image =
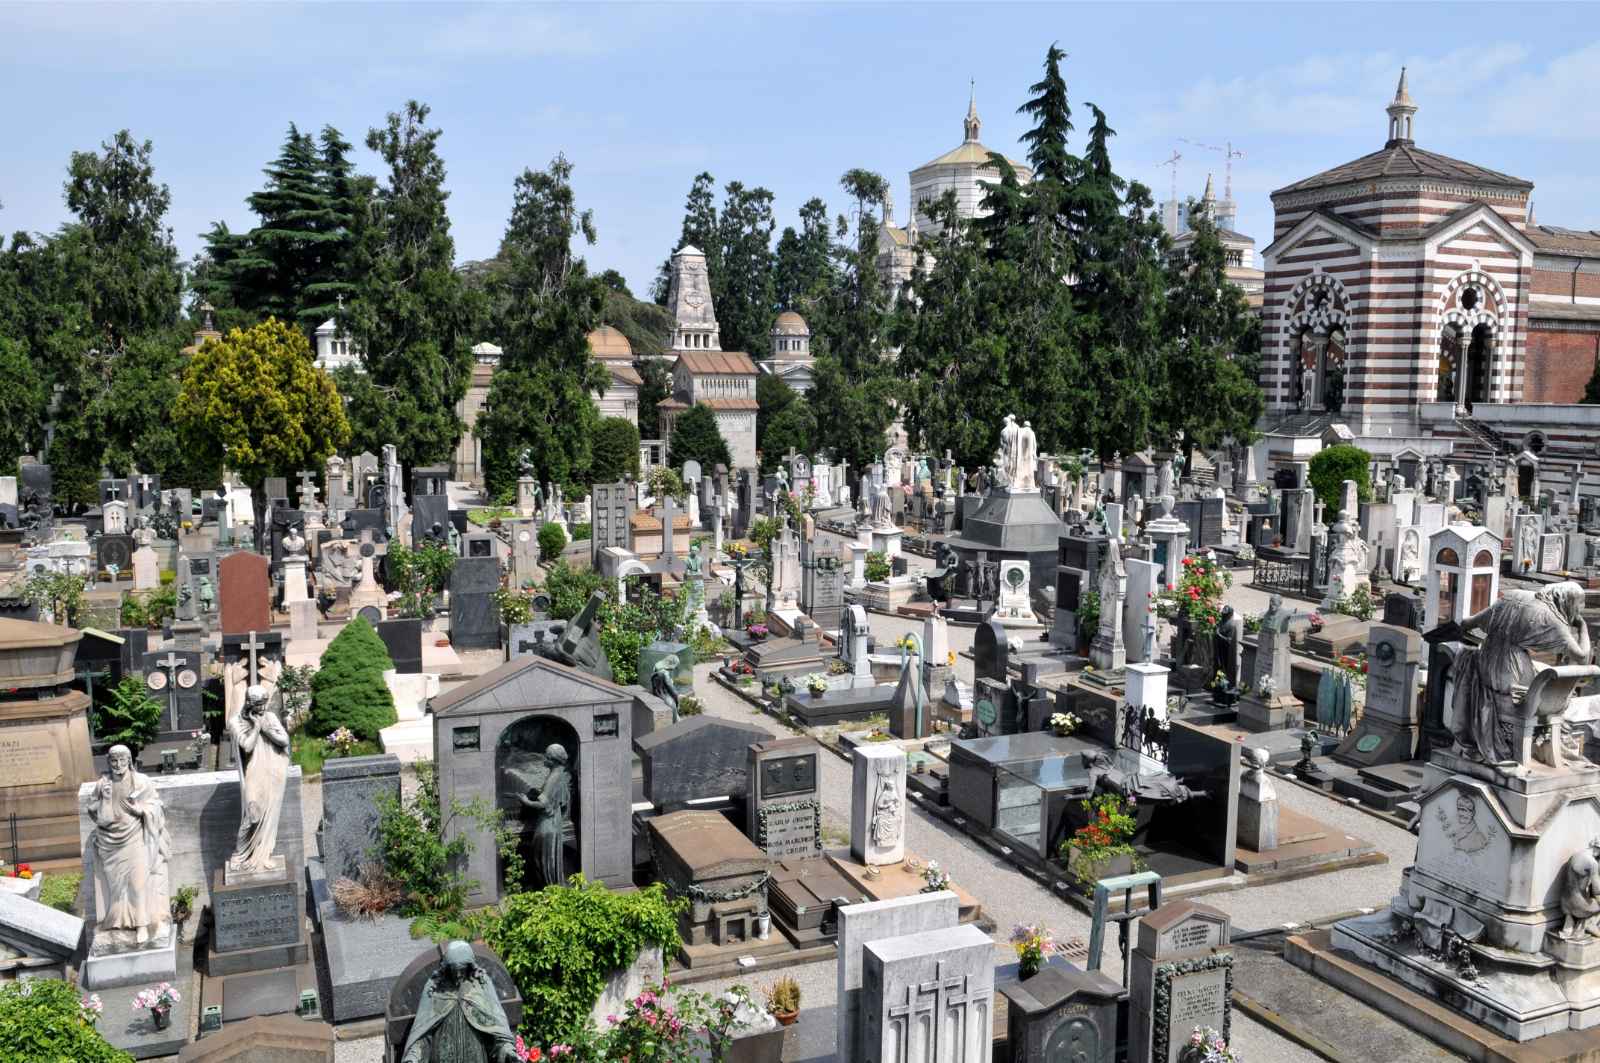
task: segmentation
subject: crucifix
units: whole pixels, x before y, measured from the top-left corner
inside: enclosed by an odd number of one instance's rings
[[[255,631],[251,630],[248,634],[248,641],[240,643],[240,650],[249,654],[248,678],[248,686],[258,685],[258,652],[269,648],[268,644],[260,641]]]
[[[185,659],[180,657],[170,649],[165,658],[158,659],[154,663],[165,670],[166,680],[168,721],[166,730],[175,731],[178,727],[178,717],[177,698],[178,694],[177,669],[186,663]]]
[[[149,496],[152,483],[152,478],[147,474],[141,474],[138,478],[137,482],[140,489],[139,504],[141,508],[146,508],[150,506]]]

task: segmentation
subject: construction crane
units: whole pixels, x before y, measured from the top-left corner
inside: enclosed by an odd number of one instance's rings
[[[1224,199],[1232,202],[1231,185],[1231,169],[1233,159],[1244,159],[1244,153],[1233,148],[1230,141],[1226,141],[1224,146],[1211,145],[1183,138],[1179,138],[1185,143],[1208,150],[1223,153],[1225,157],[1225,188]]]
[[[1169,201],[1175,203],[1177,199],[1177,187],[1178,165],[1183,156],[1175,149],[1170,157],[1157,165],[1162,166],[1171,166],[1171,181]]]

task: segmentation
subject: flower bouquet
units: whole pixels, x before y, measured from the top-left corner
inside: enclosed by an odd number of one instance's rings
[[[1024,980],[1038,973],[1042,966],[1045,956],[1056,950],[1052,932],[1042,924],[1019,924],[1014,927],[1010,941],[1019,959],[1019,977]]]
[[[167,1029],[170,1025],[172,1007],[182,999],[177,990],[169,982],[163,982],[154,987],[141,990],[132,1000],[133,1011],[149,1010],[155,1029]]]

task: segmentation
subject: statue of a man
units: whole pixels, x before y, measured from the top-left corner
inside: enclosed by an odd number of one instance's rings
[[[491,979],[478,965],[470,944],[456,939],[445,946],[443,961],[425,983],[401,1056],[401,1063],[516,1063],[518,1056],[512,1031]]]
[[[268,707],[270,694],[264,686],[258,684],[247,687],[244,708],[228,722],[228,728],[238,748],[241,760],[240,775],[241,816],[235,851],[228,861],[227,870],[235,874],[260,874],[283,869],[283,858],[274,858],[290,757],[290,739],[281,721]]]
[[[566,749],[558,743],[551,743],[543,754],[550,771],[537,794],[526,794],[519,797],[520,804],[535,814],[534,849],[535,865],[540,876],[540,885],[562,885],[565,881],[564,854],[564,833],[570,818],[572,780]]]
[[[1536,672],[1530,653],[1542,651],[1559,655],[1568,663],[1588,663],[1592,650],[1589,632],[1583,617],[1584,591],[1576,582],[1552,584],[1536,592],[1508,591],[1501,600],[1462,622],[1463,631],[1483,630],[1483,645],[1463,651],[1454,667],[1453,732],[1457,751],[1472,760],[1504,766],[1517,763],[1512,722],[1520,717],[1513,703],[1514,688],[1526,688]]]
[[[700,552],[700,542],[696,540],[691,542],[690,550],[685,562],[685,577],[701,577],[703,569],[703,563]]]
[[[106,770],[88,799],[86,810],[94,826],[91,841],[95,895],[95,935],[93,952],[100,953],[161,943],[170,927],[169,839],[160,795],[149,778],[135,770],[129,747],[115,744],[108,753]]]
[[[204,576],[200,578],[198,594],[201,612],[208,613],[213,612],[215,605],[215,591],[210,576]]]

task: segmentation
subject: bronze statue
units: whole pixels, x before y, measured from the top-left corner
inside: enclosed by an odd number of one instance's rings
[[[470,944],[456,939],[446,945],[442,964],[428,977],[402,1052],[401,1063],[515,1063],[519,1059],[509,1022],[490,978],[478,965]]]
[[[522,806],[535,814],[534,861],[540,876],[540,886],[559,885],[565,882],[564,851],[565,830],[569,822],[572,793],[572,778],[566,749],[558,743],[551,743],[543,756],[550,771],[536,794],[524,794],[518,798]]]

